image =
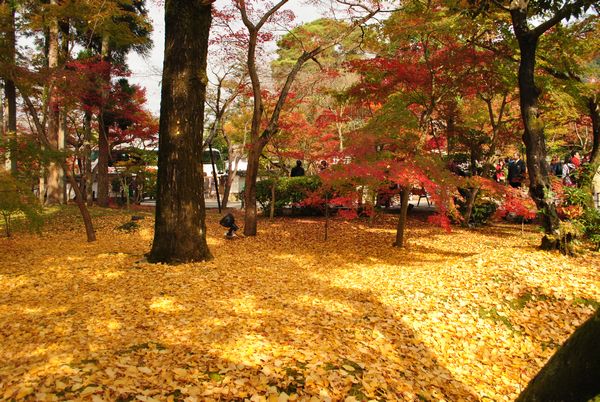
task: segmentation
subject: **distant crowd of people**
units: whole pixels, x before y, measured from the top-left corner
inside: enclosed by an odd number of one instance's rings
[[[563,161],[562,161],[556,156],[553,157],[551,163],[550,168],[551,173],[558,177],[561,177],[564,185],[569,186],[575,186],[577,181],[576,175],[577,171],[583,163],[587,163],[587,160],[582,161],[582,159],[578,151],[573,151],[569,156],[565,157]]]
[[[512,158],[508,158],[498,161],[495,167],[494,179],[498,182],[502,183],[506,183],[513,187],[518,188],[522,186],[526,176],[526,164],[521,158],[519,153],[515,153]],[[569,186],[575,186],[577,183],[577,172],[581,165],[587,162],[585,159],[582,159],[579,151],[574,151],[562,160],[557,156],[552,157],[550,165],[550,173],[561,178],[564,185]]]
[[[562,159],[555,155],[551,158],[550,167],[550,174],[560,178],[564,186],[573,187],[577,186],[581,167],[589,162],[589,155],[582,158],[580,152],[573,151],[568,155]],[[506,183],[515,188],[520,188],[525,181],[526,173],[526,165],[517,152],[513,157],[500,160],[495,166],[494,179],[500,183]],[[595,206],[600,210],[600,168],[599,166],[593,178],[592,185]]]

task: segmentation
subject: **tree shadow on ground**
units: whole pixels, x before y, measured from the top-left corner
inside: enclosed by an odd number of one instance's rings
[[[262,394],[283,392],[339,401],[350,395],[362,401],[369,397],[384,400],[426,398],[476,400],[475,394],[452,375],[402,318],[405,312],[385,304],[374,290],[362,283],[336,282],[337,272],[361,272],[351,264],[395,263],[395,257],[406,255],[402,250],[392,256],[362,254],[354,249],[356,239],[337,250],[324,252],[319,241],[297,249],[289,248],[290,242],[272,243],[270,249],[260,248],[261,237],[243,240],[256,245],[253,255],[236,255],[236,243],[217,239],[214,262],[173,267],[135,263],[145,250],[133,250],[129,253],[90,255],[86,248],[65,252],[57,248],[41,265],[33,264],[7,275],[0,301],[0,318],[2,343],[0,377],[6,389],[18,383],[38,391],[46,389],[65,399],[82,397],[82,393],[91,392],[122,400],[143,393],[163,400],[168,395],[185,397],[197,393],[201,399],[234,400],[257,393]],[[318,266],[326,258],[338,258],[339,264],[326,275]],[[411,266],[418,267],[420,262],[414,259]]]

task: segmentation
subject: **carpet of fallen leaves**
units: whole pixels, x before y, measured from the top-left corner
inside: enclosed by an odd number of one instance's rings
[[[505,225],[470,231],[458,229],[449,234],[416,219],[410,221],[408,249],[392,249],[395,217],[380,218],[376,223],[332,221],[327,243],[323,241],[323,219],[291,219],[261,220],[258,237],[226,241],[216,213],[208,214],[209,245],[216,259],[209,262],[174,266],[148,264],[143,257],[151,246],[153,221],[148,213],[137,231],[129,233],[114,230],[131,217],[123,212],[94,212],[99,242],[87,244],[75,211],[69,208],[47,225],[42,236],[21,233],[12,239],[0,238],[0,400],[178,401],[242,400],[259,401],[313,400],[350,401],[373,400],[513,400],[559,345],[594,311],[600,299],[600,259],[596,253],[573,259],[535,249],[541,238],[536,228]]]

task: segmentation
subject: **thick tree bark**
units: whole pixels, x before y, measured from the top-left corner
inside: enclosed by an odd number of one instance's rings
[[[584,402],[600,395],[600,341],[600,308],[592,317],[576,330],[573,334],[551,358],[541,370],[531,381],[517,399],[517,402],[580,401]]]
[[[396,239],[393,245],[395,247],[404,247],[404,236],[407,218],[407,214],[409,202],[409,198],[410,192],[408,188],[402,188],[400,193],[401,201],[401,205],[400,214],[398,222],[397,227]]]
[[[159,136],[158,187],[154,241],[148,259],[152,262],[174,263],[207,260],[212,258],[206,242],[205,207],[203,195],[202,161],[202,141],[205,97],[207,80],[206,71],[208,42],[211,19],[211,1],[167,0],[165,7],[165,53],[163,71]]]
[[[547,242],[548,238],[556,238],[559,229],[560,221],[550,195],[551,186],[549,176],[543,123],[539,116],[538,104],[540,92],[534,81],[536,54],[539,36],[527,27],[527,20],[526,9],[513,9],[511,13],[514,28],[518,41],[521,54],[518,75],[521,114],[524,125],[523,140],[526,146],[527,164],[530,188],[529,193],[542,215],[542,224],[546,237],[544,244],[555,244],[558,249],[558,245],[555,241]]]

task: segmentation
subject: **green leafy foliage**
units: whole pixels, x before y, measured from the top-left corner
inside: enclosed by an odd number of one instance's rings
[[[0,213],[4,219],[5,233],[8,238],[12,235],[12,220],[14,216],[22,214],[29,223],[30,230],[39,231],[42,223],[41,207],[26,184],[18,180],[6,172],[0,172]]]
[[[574,210],[573,218],[573,222],[587,239],[594,244],[596,248],[600,249],[600,211],[592,207],[592,201],[591,194],[583,188],[573,187],[564,187],[564,210]]]
[[[477,195],[475,202],[473,206],[469,223],[476,226],[485,225],[494,214],[498,208],[498,204],[484,192],[480,191]],[[463,189],[458,190],[465,199],[457,198],[455,202],[462,217],[464,217],[467,211],[467,192]]]
[[[576,187],[564,187],[565,196],[564,205],[574,205],[583,207],[587,207],[592,204],[591,194],[583,189]]]
[[[600,250],[600,213],[597,209],[587,208],[582,216],[578,221],[582,228],[582,230],[586,237],[595,245],[598,250]]]
[[[271,206],[272,187],[275,182],[275,215],[282,215],[284,208],[289,207],[294,207],[304,200],[313,192],[319,189],[321,185],[321,179],[317,176],[303,176],[299,177],[271,178],[257,182],[257,200],[265,211],[269,211]],[[318,208],[310,207],[302,207],[300,212],[311,215],[321,212]]]

